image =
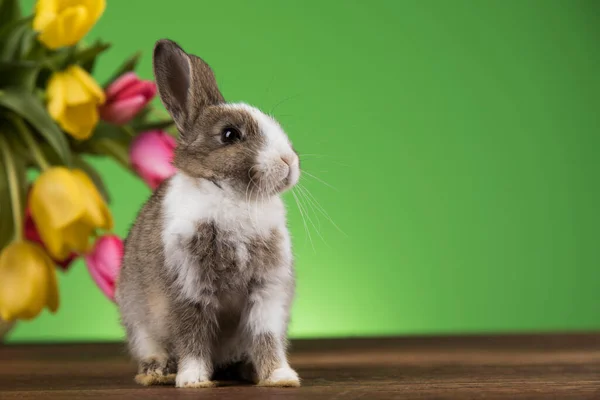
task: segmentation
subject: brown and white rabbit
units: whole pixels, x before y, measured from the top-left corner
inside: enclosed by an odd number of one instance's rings
[[[140,367],[135,382],[145,385],[175,382],[176,387],[212,387],[217,372],[235,367],[246,378],[261,386],[300,386],[299,376],[289,365],[286,352],[289,317],[295,286],[290,236],[286,224],[286,212],[280,194],[297,184],[300,174],[299,159],[286,134],[273,118],[248,105],[227,103],[220,92],[211,68],[200,58],[187,53],[172,40],[159,40],[154,47],[153,67],[160,98],[174,120],[180,134],[173,162],[178,171],[155,191],[140,211],[126,239],[123,265],[117,282],[116,297],[131,354]]]

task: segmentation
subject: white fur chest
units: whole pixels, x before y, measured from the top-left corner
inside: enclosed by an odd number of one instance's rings
[[[170,180],[164,200],[164,227],[162,237],[164,246],[166,267],[176,275],[176,282],[182,290],[181,295],[188,300],[198,300],[198,295],[203,283],[196,278],[198,265],[194,264],[193,258],[185,244],[196,234],[200,225],[204,223],[214,223],[217,229],[227,233],[228,240],[235,248],[238,268],[244,268],[248,261],[248,251],[247,244],[256,238],[268,236],[275,228],[284,237],[281,246],[284,264],[291,264],[291,246],[286,224],[285,206],[279,197],[273,197],[263,202],[244,202],[232,195],[226,188],[221,189],[209,181],[199,181],[179,173]]]

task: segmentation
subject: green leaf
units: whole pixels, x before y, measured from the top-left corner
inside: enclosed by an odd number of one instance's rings
[[[10,146],[15,159],[21,161],[26,168],[32,167],[36,169],[37,165],[31,151],[27,146],[26,143],[22,137],[19,133],[18,128],[11,119],[15,117],[9,113],[8,111],[8,115],[0,115],[0,118],[5,117],[6,125],[11,131],[11,132],[6,139],[10,142]]]
[[[51,70],[61,70],[65,68],[69,63],[70,58],[72,58],[75,52],[75,47],[65,47],[47,53],[43,59],[44,65]]]
[[[81,65],[86,71],[91,72],[95,63],[97,56],[111,47],[110,43],[103,43],[97,40],[94,45],[84,49],[77,51],[73,56],[72,63],[77,63]]]
[[[27,179],[27,159],[19,158],[15,156],[14,159],[17,176],[19,192],[19,197],[21,201],[21,208],[20,212],[23,218],[25,214],[27,195],[29,183]],[[16,143],[13,141],[11,141],[11,148],[16,152]],[[25,223],[24,219],[22,223]]]
[[[30,92],[33,91],[40,68],[38,64],[31,61],[16,61],[12,62],[0,62],[0,88],[13,87],[21,87]]]
[[[110,124],[103,121],[100,121],[90,138],[86,140],[76,142],[71,140],[71,147],[75,153],[88,154],[96,156],[109,156],[113,158],[119,157],[118,161],[122,164],[128,167],[128,150],[134,137],[122,127]]]
[[[0,26],[2,26],[20,18],[21,16],[20,0],[0,0]]]
[[[33,16],[30,16],[22,18],[0,25],[0,43],[6,41],[12,34],[17,27],[24,25],[28,25],[33,20]]]
[[[136,115],[132,121],[132,125],[144,123],[151,114],[153,110],[151,104],[148,104]]]
[[[2,135],[0,142],[0,146],[8,146],[1,150],[7,150],[11,156],[11,163],[15,173],[16,182],[16,190],[18,191],[19,205],[12,204],[11,187],[9,180],[9,168],[5,157],[0,157],[0,191],[3,195],[0,198],[0,249],[10,242],[15,236],[15,229],[13,213],[18,213],[21,217],[23,225],[25,212],[28,184],[26,172],[26,160],[17,156],[17,147],[15,141],[16,135],[12,134],[11,129],[8,124],[3,124],[0,128],[0,135]],[[20,207],[15,210],[15,206]]]
[[[42,44],[37,40],[37,32],[31,31],[28,38],[23,40],[21,50],[23,57],[21,58],[28,60],[32,60],[38,62],[46,58],[48,53],[52,51],[48,49]]]
[[[103,138],[92,141],[89,145],[90,147],[95,153],[109,156],[119,163],[128,170],[132,171],[129,159],[129,146],[127,142],[108,138]]]
[[[95,41],[94,45],[81,48],[77,46],[66,47],[52,52],[44,59],[44,63],[52,70],[61,70],[72,64],[80,64],[84,69],[88,70],[93,64],[97,56],[109,48],[110,48],[110,44],[99,41]]]
[[[0,60],[6,60],[10,61],[21,58],[22,42],[28,38],[32,31],[30,24],[32,17],[27,17],[9,24],[0,28]]]
[[[104,86],[104,88],[108,87],[109,85],[122,75],[127,72],[133,71],[138,63],[141,56],[141,52],[137,52],[123,63],[112,75]]]
[[[174,120],[163,120],[161,121],[155,121],[137,124],[131,127],[137,132],[142,132],[152,130],[165,130],[170,127],[174,125]]]
[[[105,121],[100,121],[96,127],[93,134],[89,140],[91,141],[108,138],[108,139],[127,142],[130,137],[129,133],[122,127],[104,122]]]
[[[24,59],[35,60],[37,54],[38,58],[43,54],[42,47],[37,40],[37,32],[30,29],[25,32],[22,37],[19,50],[20,59]]]
[[[27,90],[16,88],[8,88],[4,90],[0,90],[0,106],[10,110],[18,114],[33,126],[38,133],[44,138],[57,154],[65,165],[71,166],[71,153],[65,135],[51,118],[44,107],[40,99]]]
[[[100,175],[90,164],[85,161],[82,157],[75,155],[74,158],[74,166],[84,171],[91,179],[106,202],[110,203],[111,199],[107,189]]]
[[[14,235],[14,227],[12,209],[9,193],[10,187],[9,189],[7,170],[4,158],[0,157],[0,193],[3,193],[0,197],[0,250],[11,241]],[[0,135],[6,135],[6,131],[2,128]]]

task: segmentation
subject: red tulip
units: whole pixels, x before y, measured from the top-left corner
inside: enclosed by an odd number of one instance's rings
[[[135,138],[130,147],[130,160],[134,169],[150,187],[153,190],[157,188],[161,182],[174,174],[176,170],[172,163],[176,142],[174,138],[166,132],[158,130],[143,132]]]
[[[45,245],[42,240],[40,236],[34,221],[31,215],[30,210],[28,207],[26,210],[25,218],[24,235],[27,240],[38,244],[46,249]],[[61,261],[55,260],[53,258],[53,262],[63,270],[67,270],[70,266],[73,261],[77,259],[78,255],[75,253],[71,253],[65,260]]]
[[[123,241],[117,236],[113,234],[108,234],[99,238],[96,242],[91,252],[85,255],[85,261],[90,274],[97,285],[108,298],[114,302],[115,283],[120,269],[123,256],[124,248]]]
[[[155,95],[157,90],[154,82],[141,80],[137,76],[134,72],[129,72],[124,74],[110,84],[106,91],[106,101],[100,108],[100,115],[103,120],[118,125],[122,125],[132,120],[152,99]]]

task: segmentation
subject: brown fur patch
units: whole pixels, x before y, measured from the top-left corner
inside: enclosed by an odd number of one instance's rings
[[[172,116],[181,133],[185,135],[190,127],[198,117],[203,109],[207,106],[225,102],[218,88],[214,74],[209,65],[197,56],[189,55],[175,42],[168,40],[159,40],[155,46],[153,54],[153,69],[157,84],[159,95],[163,103]]]
[[[261,172],[255,168],[259,151],[266,146],[265,140],[255,120],[247,111],[217,105],[207,107],[186,134],[186,138],[177,147],[175,152],[174,163],[176,167],[190,176],[203,178],[215,181],[225,181],[240,191],[257,194],[257,189],[252,192],[245,190],[249,187],[257,187],[261,179]],[[231,144],[223,144],[221,140],[221,132],[228,127],[234,127],[243,134],[241,141]]]
[[[247,245],[247,248],[250,260],[260,260],[259,264],[255,262],[254,268],[260,273],[254,275],[257,280],[265,277],[264,274],[280,265],[281,261],[281,250],[280,245],[283,240],[282,234],[277,230],[272,230],[268,237],[255,237],[251,239]]]
[[[141,209],[124,242],[124,255],[116,286],[116,301],[119,307],[121,322],[125,328],[129,342],[134,335],[136,329],[150,318],[162,317],[163,310],[155,308],[154,300],[158,300],[157,293],[161,293],[160,301],[166,301],[166,285],[168,278],[164,271],[164,261],[163,244],[160,235],[162,228],[162,204],[170,179],[163,182],[154,192]],[[170,347],[167,335],[161,328],[154,332],[148,332],[157,341],[161,342],[166,350]],[[135,353],[131,343],[129,347],[133,352],[134,357],[139,360],[148,356]],[[153,323],[149,325],[163,328],[164,324]]]
[[[278,340],[272,333],[266,333],[254,338],[251,352],[252,356],[252,360],[256,369],[257,376],[260,381],[267,379],[273,370],[275,370],[279,365],[279,360],[277,357]]]

